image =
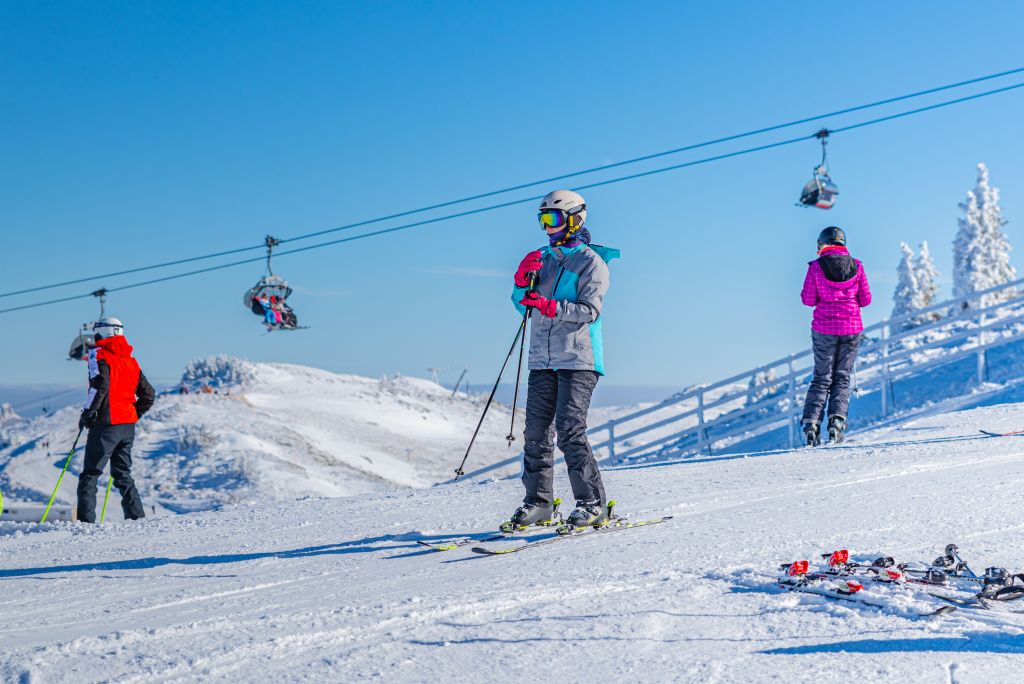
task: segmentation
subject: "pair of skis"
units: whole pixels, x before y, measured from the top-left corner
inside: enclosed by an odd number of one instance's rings
[[[551,544],[560,540],[649,526],[669,521],[673,516],[666,516],[649,520],[632,521],[612,514],[616,501],[609,501],[607,505],[607,515],[605,521],[594,526],[577,527],[564,523],[557,509],[562,500],[556,498],[552,518],[532,526],[516,526],[510,521],[503,522],[499,527],[499,534],[483,538],[471,537],[461,537],[440,542],[417,540],[418,544],[437,551],[446,551],[453,550],[476,543],[483,543],[512,538],[519,532],[535,531],[539,528],[555,527],[555,535],[515,546],[502,548],[491,548],[475,546],[470,549],[473,553],[484,555],[507,555],[534,548]]]
[[[663,523],[670,520],[673,516],[665,516],[656,519],[636,521],[630,521],[624,518],[617,518],[599,526],[576,528],[536,541],[529,541],[524,544],[512,547],[494,549],[483,547],[474,547],[470,549],[474,553],[491,556],[512,554],[565,540],[586,536],[599,535],[612,532],[638,528]]]
[[[886,597],[867,590],[859,579],[870,579],[880,583],[895,584],[905,580],[905,575],[900,571],[890,569],[891,565],[878,561],[870,566],[850,562],[848,550],[841,550],[822,556],[828,559],[828,569],[823,571],[811,570],[809,561],[804,560],[782,565],[780,569],[786,574],[778,580],[779,586],[789,591],[812,594],[835,600],[844,601],[882,609],[894,607]],[[935,609],[916,611],[917,617],[930,617],[948,614],[957,611],[957,606],[946,605]],[[862,568],[866,568],[864,573],[859,572]],[[892,559],[878,559],[883,561]]]
[[[502,522],[499,526],[499,534],[482,538],[469,536],[456,538],[439,542],[433,542],[425,540],[417,540],[416,543],[436,551],[445,551],[454,550],[469,544],[491,542],[514,537],[518,533],[534,530],[539,528],[552,527],[560,528],[565,522],[559,510],[562,500],[556,497],[553,502],[553,510],[550,518],[528,526],[517,525],[510,520]]]
[[[806,560],[783,565],[781,569],[787,573],[779,581],[779,585],[787,589],[882,608],[893,607],[883,596],[868,592],[859,580],[864,579],[876,584],[889,584],[908,589],[922,588],[925,594],[948,604],[937,609],[918,613],[921,617],[949,614],[959,608],[1024,612],[1007,607],[1007,602],[1024,597],[1024,574],[1009,574],[1002,568],[987,568],[983,576],[977,575],[961,557],[955,544],[946,545],[945,553],[924,569],[912,568],[907,564],[896,565],[891,557],[878,558],[870,565],[851,561],[847,550],[841,550],[821,556],[827,563],[827,570],[812,570]],[[970,597],[959,596],[933,591],[938,587],[947,587],[951,584],[968,587]]]

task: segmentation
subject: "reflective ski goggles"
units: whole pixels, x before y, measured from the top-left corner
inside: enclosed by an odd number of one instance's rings
[[[567,213],[560,209],[548,209],[539,212],[538,217],[541,226],[547,228],[560,228],[566,225],[567,221]]]
[[[559,208],[544,209],[539,212],[538,218],[543,228],[560,228],[567,225],[569,217],[580,214],[586,210],[586,204],[580,204],[567,211]],[[580,225],[578,220],[575,228]]]

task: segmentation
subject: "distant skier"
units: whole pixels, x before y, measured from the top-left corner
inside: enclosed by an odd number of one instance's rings
[[[814,374],[806,396],[801,425],[808,445],[820,445],[820,425],[827,403],[829,440],[841,443],[847,422],[851,377],[856,361],[863,326],[860,309],[870,305],[872,297],[864,269],[860,261],[851,257],[846,247],[846,235],[839,227],[831,226],[820,232],[817,243],[819,257],[809,263],[801,295],[803,303],[814,308],[812,327],[812,345],[814,356]]]
[[[538,218],[549,239],[549,245],[526,255],[514,277],[515,286],[512,299],[521,315],[531,309],[528,393],[524,437],[524,473],[522,479],[526,489],[523,505],[514,512],[511,523],[526,526],[550,520],[553,514],[554,441],[556,432],[558,448],[563,452],[576,505],[566,522],[577,527],[599,524],[606,520],[606,496],[598,466],[586,434],[588,413],[592,394],[604,370],[602,340],[602,302],[610,284],[607,262],[619,255],[617,250],[590,244],[592,238],[584,225],[587,213],[584,198],[572,191],[558,190],[547,195],[541,203]],[[528,291],[531,273],[536,273],[535,291]]]
[[[90,387],[88,402],[80,417],[79,427],[89,429],[83,469],[79,479],[77,512],[79,521],[95,523],[96,493],[97,482],[109,459],[114,483],[120,492],[125,519],[139,519],[145,517],[143,505],[131,475],[131,453],[135,432],[135,423],[154,403],[155,391],[141,371],[138,362],[131,356],[133,349],[124,338],[122,322],[115,318],[103,318],[92,325],[97,346],[89,352],[88,360]]]

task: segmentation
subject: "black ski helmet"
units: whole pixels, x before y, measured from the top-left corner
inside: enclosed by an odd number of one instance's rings
[[[824,246],[828,245],[845,246],[846,242],[845,232],[841,228],[834,226],[830,226],[821,231],[817,239],[817,245],[819,250]]]

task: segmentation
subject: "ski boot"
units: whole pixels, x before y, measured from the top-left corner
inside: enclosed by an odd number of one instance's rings
[[[593,504],[577,502],[575,510],[569,515],[564,524],[556,530],[559,534],[568,534],[590,527],[598,528],[606,526],[616,519],[612,512],[616,503],[613,499],[603,506],[598,503]]]
[[[836,444],[844,442],[844,434],[846,423],[845,417],[841,416],[830,416],[828,426],[829,442]]]
[[[820,439],[820,427],[818,423],[806,420],[802,422],[802,428],[804,433],[807,446],[819,446],[821,442]]]
[[[551,506],[538,506],[525,503],[516,510],[508,521],[502,522],[499,528],[502,533],[509,534],[527,529],[532,526],[552,526],[562,524],[562,518],[558,509],[562,499],[556,498]]]

